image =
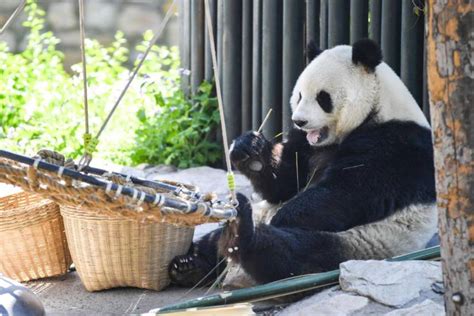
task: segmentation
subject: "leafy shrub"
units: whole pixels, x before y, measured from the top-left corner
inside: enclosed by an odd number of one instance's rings
[[[221,155],[221,148],[211,140],[213,128],[219,121],[219,113],[215,111],[216,107],[216,99],[209,97],[212,87],[210,83],[203,83],[199,88],[200,93],[189,100],[179,91],[168,97],[164,96],[162,92],[155,93],[156,103],[160,106],[158,112],[148,116],[145,108],[139,109],[137,116],[141,123],[136,131],[137,139],[137,145],[134,149],[131,160],[136,163],[146,161],[160,163],[173,164],[183,168],[213,162],[219,159]]]
[[[219,157],[220,147],[208,141],[210,131],[216,127],[216,109],[209,84],[204,84],[200,92],[191,100],[187,100],[180,90],[179,53],[177,47],[154,46],[137,77],[132,84],[101,137],[97,157],[123,164],[140,163],[173,163],[182,167],[213,162]],[[44,12],[33,0],[29,0],[26,9],[28,18],[24,25],[29,31],[27,47],[22,53],[13,54],[4,43],[0,42],[0,140],[2,148],[30,155],[42,148],[52,149],[77,159],[82,152],[82,135],[84,131],[84,116],[82,91],[81,64],[73,65],[71,75],[64,69],[62,53],[55,48],[59,41],[51,32],[44,32]],[[93,134],[97,132],[131,74],[125,65],[130,56],[123,33],[118,32],[113,43],[106,48],[97,41],[86,39],[86,46],[88,81],[90,130]],[[144,35],[144,40],[136,49],[143,53],[153,35],[149,30]]]

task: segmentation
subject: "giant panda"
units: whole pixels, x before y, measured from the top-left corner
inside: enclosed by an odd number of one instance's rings
[[[269,203],[280,206],[269,223],[253,222],[251,205],[246,197],[238,194],[238,219],[213,232],[193,244],[188,254],[174,258],[169,267],[169,273],[173,282],[180,285],[191,286],[201,281],[211,282],[218,272],[212,270],[224,256],[239,264],[258,283],[265,283],[302,274],[320,272],[336,269],[341,262],[351,259],[380,259],[398,255],[423,248],[436,232],[437,224],[432,143],[429,124],[413,97],[397,75],[382,59],[382,52],[373,40],[363,39],[350,46],[343,45],[315,53],[314,58],[298,78],[290,100],[295,127],[283,143],[273,143],[261,133],[250,131],[235,139],[231,147],[231,159],[234,166],[249,178],[255,190]],[[298,158],[298,176],[295,166]]]

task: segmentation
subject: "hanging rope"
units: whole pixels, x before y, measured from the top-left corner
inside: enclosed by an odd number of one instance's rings
[[[1,36],[4,32],[15,19],[23,10],[27,2],[27,0],[22,0],[18,6],[14,11],[12,14],[5,23],[3,27],[0,30],[0,34]]]
[[[84,0],[78,0],[79,6],[79,16],[80,38],[80,44],[82,65],[83,85],[83,89],[85,124],[85,132],[83,136],[84,155],[81,159],[79,163],[79,168],[81,169],[90,163],[93,154],[96,150],[98,143],[98,139],[93,137],[90,131],[89,124],[88,99],[87,76],[87,64],[86,59],[85,44],[84,7]]]
[[[237,203],[235,188],[235,177],[232,171],[228,141],[226,127],[222,97],[220,80],[218,72],[218,67],[217,60],[215,43],[213,27],[211,18],[210,13],[209,1],[205,0],[205,8],[206,26],[208,33],[210,45],[210,50],[212,59],[213,69],[216,87],[216,91],[219,109],[220,119],[221,123],[221,127],[223,138],[223,144],[224,148],[227,171],[227,175],[228,185],[231,196],[231,200],[235,206]]]
[[[150,42],[149,45],[132,73],[130,77],[103,123],[95,137],[86,132],[84,136],[84,154],[79,163],[81,169],[89,165],[92,159],[92,155],[96,150],[99,140],[99,138],[119,105],[128,89],[138,73],[151,50],[160,37],[173,14],[177,0],[174,0],[170,6],[156,33]],[[80,21],[84,19],[84,13],[80,10]],[[84,49],[83,39],[81,34],[81,49]],[[85,57],[84,55],[83,64],[83,71],[85,71]],[[84,94],[87,99],[87,93],[85,90]],[[87,115],[87,109],[86,112],[86,120],[88,120]],[[84,0],[79,0],[80,4]],[[87,89],[85,83],[84,89]]]

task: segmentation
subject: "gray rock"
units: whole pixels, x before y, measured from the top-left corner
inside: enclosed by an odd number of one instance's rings
[[[430,289],[431,284],[442,279],[441,266],[439,262],[419,261],[392,262],[371,260],[365,261],[352,260],[341,264],[340,267],[341,272],[340,279],[341,288],[345,291],[354,293],[371,298],[376,301],[389,306],[400,307],[420,297],[420,293],[424,290]]]
[[[309,315],[320,315],[331,316],[329,315],[339,316],[350,315],[356,311],[365,307],[371,302],[365,297],[353,295],[338,291],[336,287],[315,295],[300,302],[293,304],[279,313],[278,316]]]
[[[76,14],[76,8],[74,2],[70,1],[66,2],[54,2],[49,6],[48,11],[48,20],[50,24],[54,30],[64,30],[77,28],[78,22],[78,18]]]
[[[3,14],[4,11],[13,11],[18,6],[20,2],[17,0],[2,0],[0,3],[0,10]],[[10,13],[11,15],[11,12]]]
[[[115,30],[115,25],[117,20],[119,7],[116,3],[108,3],[100,1],[88,1],[85,7],[85,22],[87,28],[94,28],[101,31],[108,30]]]
[[[17,44],[15,35],[11,32],[7,31],[1,35],[0,36],[0,42],[5,42],[7,45],[10,51],[15,51]]]
[[[161,16],[157,10],[150,10],[145,7],[131,4],[125,6],[120,15],[118,21],[118,29],[123,30],[126,36],[129,37],[137,36],[143,34],[147,30],[152,30],[156,33],[161,20]]]
[[[445,311],[443,306],[434,302],[428,299],[421,303],[410,306],[412,307],[397,310],[387,313],[386,316],[405,316],[420,315],[441,316],[445,315]]]
[[[60,40],[60,45],[63,47],[74,47],[80,44],[80,38],[79,31],[77,30],[71,30],[73,31],[68,31],[56,32],[55,34]]]

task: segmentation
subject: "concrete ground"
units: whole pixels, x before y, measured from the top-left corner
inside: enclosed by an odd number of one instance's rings
[[[132,288],[119,288],[96,292],[88,292],[83,286],[77,273],[73,271],[63,276],[55,277],[28,282],[25,285],[38,295],[44,305],[48,315],[92,315],[117,314],[119,315],[145,313],[150,310],[205,295],[208,288],[197,288],[189,292],[189,289],[180,288],[171,286],[162,291],[157,291]],[[211,230],[216,229],[217,224],[207,224],[196,227],[195,235],[195,239]]]
[[[36,293],[44,305],[48,315],[115,315],[136,314],[145,313],[152,309],[194,298],[204,295],[207,289],[196,289],[186,295],[189,289],[171,287],[159,292],[134,288],[123,288],[111,289],[99,292],[90,292],[86,291],[79,278],[76,272],[71,272],[64,276],[29,282],[26,285]]]

